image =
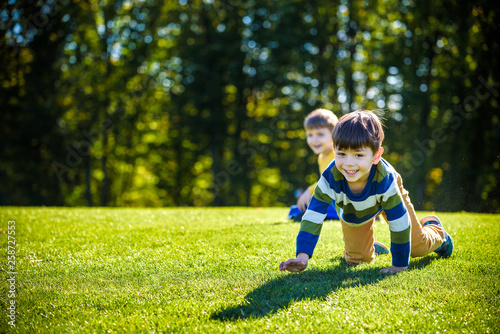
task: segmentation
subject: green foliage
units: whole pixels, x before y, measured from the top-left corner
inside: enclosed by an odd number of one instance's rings
[[[8,232],[7,221],[15,220],[16,260],[16,328],[9,327],[5,313],[0,319],[0,331],[13,333],[108,332],[168,333],[172,332],[207,333],[229,332],[318,333],[401,332],[498,332],[500,247],[499,215],[455,213],[438,214],[455,242],[455,252],[449,259],[440,259],[434,254],[411,260],[409,271],[390,276],[380,275],[379,270],[391,265],[391,256],[378,256],[375,263],[349,267],[341,258],[343,247],[341,227],[338,221],[326,222],[314,257],[305,271],[297,275],[278,271],[278,263],[294,255],[295,239],[299,225],[285,219],[286,209],[229,208],[221,209],[156,209],[0,208],[1,231]],[[385,223],[377,223],[374,230],[377,240],[387,243],[391,235]],[[0,292],[4,297],[10,288],[9,275],[4,269]],[[2,251],[6,251],[8,233],[1,233],[0,241]],[[2,310],[6,310],[8,298],[1,298]]]
[[[431,3],[412,1],[317,0],[312,2],[260,0],[244,1],[87,1],[65,0],[32,4],[14,0],[0,6],[0,95],[2,140],[0,170],[0,205],[73,205],[129,206],[228,205],[277,206],[293,204],[293,190],[307,186],[306,179],[318,177],[315,158],[305,144],[302,123],[305,116],[316,107],[332,109],[339,116],[354,109],[376,109],[386,122],[386,157],[400,172],[417,208],[430,210],[499,212],[500,205],[498,148],[500,144],[498,42],[497,9],[492,2],[435,1]]]

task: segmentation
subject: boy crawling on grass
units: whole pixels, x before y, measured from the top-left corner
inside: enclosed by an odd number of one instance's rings
[[[403,187],[401,177],[390,164],[381,157],[383,152],[382,144],[384,134],[381,122],[372,111],[357,111],[342,116],[333,131],[333,141],[335,152],[335,160],[326,168],[317,184],[312,198],[302,220],[296,243],[296,258],[281,263],[279,267],[281,271],[299,272],[306,269],[309,260],[312,256],[322,228],[328,206],[333,203],[340,218],[345,246],[343,257],[348,264],[354,265],[364,262],[369,263],[373,261],[376,254],[389,254],[387,247],[378,242],[374,242],[373,225],[376,216],[381,212],[390,226],[391,240],[392,266],[381,270],[380,273],[397,273],[407,269],[410,257],[422,257],[434,251],[439,255],[445,257],[450,256],[453,250],[453,242],[450,236],[444,229],[438,217],[428,216],[419,221],[407,192]]]

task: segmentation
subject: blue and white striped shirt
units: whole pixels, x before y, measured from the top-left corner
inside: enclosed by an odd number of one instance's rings
[[[297,239],[297,253],[303,252],[312,255],[321,231],[322,224],[326,216],[328,206],[333,203],[339,216],[343,221],[352,226],[360,226],[370,221],[382,211],[386,213],[391,233],[391,251],[393,258],[393,266],[403,267],[409,264],[411,229],[411,222],[397,182],[398,175],[394,168],[384,159],[380,159],[378,164],[372,166],[366,186],[360,194],[352,194],[347,182],[342,174],[337,168],[334,161],[328,166],[322,174],[308,208],[302,219],[301,227]]]

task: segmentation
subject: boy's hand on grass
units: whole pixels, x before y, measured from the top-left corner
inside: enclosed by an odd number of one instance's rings
[[[279,268],[282,272],[286,270],[290,272],[300,272],[307,268],[308,263],[309,255],[308,255],[304,253],[299,253],[296,259],[289,259],[288,261],[280,263]]]
[[[281,271],[285,271],[286,270],[290,272],[300,272],[307,268],[308,260],[290,259],[288,261],[284,262],[281,263],[279,267]]]
[[[306,189],[300,196],[297,201],[297,205],[300,210],[304,212],[305,211],[306,211],[308,205],[312,197],[311,193],[310,193],[309,189]]]
[[[397,267],[393,266],[388,268],[382,269],[381,268],[380,273],[385,274],[392,274],[400,272],[407,270],[408,267]]]

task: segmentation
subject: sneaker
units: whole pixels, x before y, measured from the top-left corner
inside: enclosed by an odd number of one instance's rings
[[[304,213],[296,206],[298,205],[292,205],[290,208],[290,210],[288,215],[288,219],[291,219],[296,222],[300,222]]]
[[[422,219],[423,226],[431,225],[435,225],[441,227],[444,233],[444,235],[445,239],[443,243],[439,248],[434,251],[436,253],[440,256],[445,258],[451,256],[452,252],[453,252],[454,246],[453,241],[450,235],[445,231],[443,226],[438,217],[436,216],[429,216]]]
[[[375,243],[374,241],[375,255],[380,255],[389,254],[389,251],[387,247],[381,243],[376,241]]]

